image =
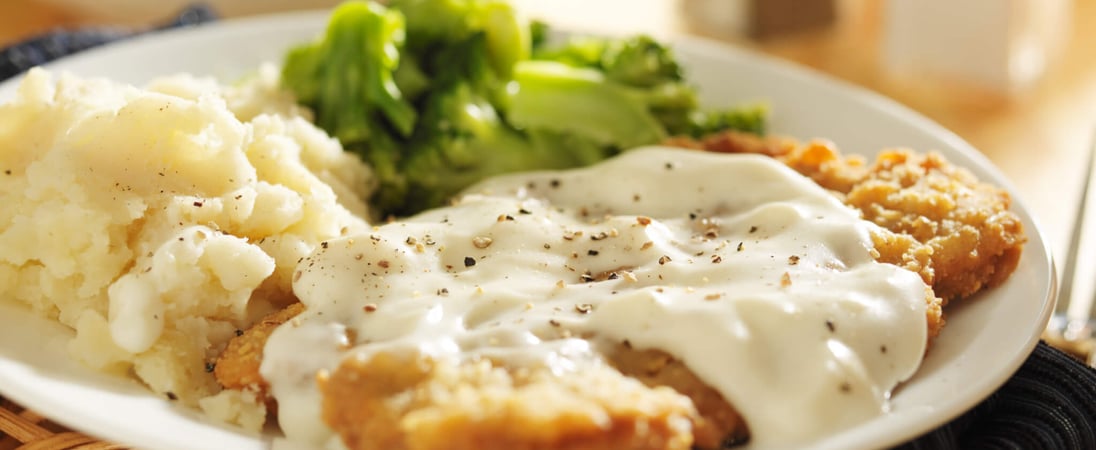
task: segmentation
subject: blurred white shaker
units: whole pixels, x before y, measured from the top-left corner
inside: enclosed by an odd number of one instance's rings
[[[1006,92],[1015,92],[1028,86],[1039,78],[1064,45],[1069,31],[1072,0],[888,0],[885,11],[883,62],[892,70],[917,76],[924,75],[942,76],[979,84],[990,89]]]

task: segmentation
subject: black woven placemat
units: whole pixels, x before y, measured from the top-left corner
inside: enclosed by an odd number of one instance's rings
[[[937,449],[1072,449],[1087,450],[1096,449],[1096,371],[1041,341],[1033,352],[1014,376],[1001,388],[973,409],[944,426],[900,447],[904,450]]]
[[[120,39],[149,32],[191,26],[213,21],[218,18],[214,10],[205,5],[197,4],[186,8],[169,21],[158,26],[147,28],[93,27],[68,30],[60,29],[16,43],[0,51],[0,81],[10,78],[31,68],[74,53]]]

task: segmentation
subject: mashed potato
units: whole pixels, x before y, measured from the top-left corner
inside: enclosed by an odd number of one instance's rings
[[[146,90],[102,80],[85,80],[35,69],[24,78],[12,102],[0,106],[0,290],[0,298],[16,300],[76,330],[69,347],[75,357],[97,369],[134,374],[156,392],[191,405],[219,391],[210,366],[228,340],[261,316],[294,300],[290,284],[294,266],[321,241],[368,228],[364,220],[371,175],[368,168],[304,118],[290,99],[276,90],[276,74],[266,69],[242,87],[224,87],[211,80],[180,76],[153,81]],[[233,401],[223,396],[207,403],[231,410]]]

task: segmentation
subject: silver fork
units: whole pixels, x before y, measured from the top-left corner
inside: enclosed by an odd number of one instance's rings
[[[1085,222],[1089,191],[1092,184],[1094,159],[1096,161],[1096,136],[1095,134],[1089,149],[1079,203],[1075,209],[1076,215],[1073,225],[1063,269],[1063,273],[1054,314],[1044,334],[1044,339],[1050,344],[1071,354],[1091,366],[1096,367],[1096,336],[1093,325],[1093,308],[1096,304],[1096,293],[1087,298],[1080,297],[1074,298],[1075,277],[1077,270],[1077,261]]]

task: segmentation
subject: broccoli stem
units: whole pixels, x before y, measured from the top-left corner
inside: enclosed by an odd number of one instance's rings
[[[602,73],[593,69],[576,68],[550,61],[527,61],[516,65],[507,103],[508,118],[513,125],[526,129],[542,129],[580,134],[603,144],[624,148],[657,142],[665,137],[665,130],[650,113],[642,97],[629,89],[606,80]]]

